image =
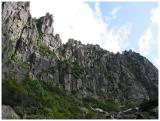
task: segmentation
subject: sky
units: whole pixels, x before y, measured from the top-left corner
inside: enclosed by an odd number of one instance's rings
[[[103,48],[110,51],[115,53],[120,52],[131,49],[136,52],[137,52],[146,57],[157,67],[160,65],[160,60],[158,54],[158,27],[160,20],[160,9],[158,6],[158,2],[102,2],[98,2],[90,1],[92,2],[79,1],[75,0],[71,1],[65,0],[62,3],[62,0],[45,0],[39,1],[33,0],[30,5],[31,7],[31,12],[32,16],[37,18],[43,16],[48,12],[54,15],[54,34],[59,33],[63,43],[67,42],[70,37],[74,39],[79,40],[84,44],[99,44]]]

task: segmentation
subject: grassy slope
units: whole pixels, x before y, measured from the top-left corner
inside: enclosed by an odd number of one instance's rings
[[[7,78],[6,80],[3,80],[3,87],[4,87],[8,90],[10,94],[14,96],[15,97],[8,97],[10,101],[11,98],[13,103],[14,102],[13,106],[15,110],[21,117],[22,118],[28,118],[35,119],[33,118],[40,119],[72,119],[101,118],[105,118],[103,114],[98,113],[91,110],[91,107],[100,108],[101,108],[108,111],[112,110],[113,111],[117,111],[121,110],[121,109],[120,105],[112,103],[113,102],[103,101],[99,101],[92,98],[86,98],[82,100],[79,100],[72,95],[66,94],[66,92],[62,89],[54,88],[50,88],[48,87],[43,83],[37,80],[31,80],[29,79],[21,83],[11,78]]]

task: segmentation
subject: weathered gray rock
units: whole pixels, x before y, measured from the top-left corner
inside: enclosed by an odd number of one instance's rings
[[[29,11],[29,2],[3,2],[2,7],[2,44],[3,42],[2,47],[3,52],[2,53],[3,59],[3,63],[4,63],[11,57],[15,50],[17,40],[19,39],[22,33],[23,29],[26,25],[28,21],[29,18],[31,18]]]
[[[8,76],[12,76],[16,80],[20,81],[24,81],[29,74],[32,79],[37,79],[42,81],[52,88],[56,87],[55,86],[63,88],[69,92],[74,93],[79,97],[92,97],[103,100],[111,100],[116,103],[133,104],[138,104],[145,99],[150,99],[158,97],[158,72],[157,68],[144,57],[135,52],[129,51],[125,51],[121,54],[119,53],[115,54],[103,49],[98,45],[90,45],[92,44],[85,45],[80,42],[70,38],[66,44],[62,44],[61,40],[59,35],[54,35],[53,16],[48,13],[44,16],[38,19],[33,19],[30,14],[29,9],[29,2],[3,2],[2,7],[2,66],[2,79],[5,80]]]
[[[2,119],[20,119],[20,118],[13,109],[13,108],[7,105],[2,105]]]
[[[43,42],[47,47],[49,47],[50,50],[55,50],[60,47],[62,43],[61,44],[61,40],[58,34],[57,33],[54,37],[54,34],[53,21],[54,23],[53,19],[53,15],[48,13],[46,13],[46,15],[42,17],[41,17],[38,19],[36,21],[37,26],[40,36],[39,40]]]
[[[53,24],[53,15],[48,13],[46,13],[46,16],[44,16],[40,18],[39,17],[38,23],[38,27],[39,31],[43,34],[52,34],[52,36],[54,31]]]
[[[76,62],[77,70],[79,70],[79,74],[76,80],[71,80],[73,82],[67,81],[73,84],[75,84],[74,87],[77,87],[77,83],[72,83],[75,82],[79,79],[83,80],[82,81],[82,89],[81,93],[85,98],[86,94],[92,93],[93,94],[98,96],[96,97],[102,97],[109,100],[114,100],[117,104],[117,102],[121,102],[128,103],[126,102],[135,103],[141,101],[144,99],[148,99],[152,98],[158,94],[156,90],[158,89],[157,87],[158,79],[157,75],[158,73],[157,69],[145,58],[141,56],[137,53],[131,51],[131,49],[128,53],[126,50],[123,54],[116,53],[118,54],[114,54],[102,49],[97,45],[87,45],[87,46],[82,44],[78,41],[71,39],[65,44],[64,51],[64,55],[73,65],[75,64],[71,62]],[[74,70],[72,76],[77,73]],[[76,90],[80,90],[78,89],[73,89]]]

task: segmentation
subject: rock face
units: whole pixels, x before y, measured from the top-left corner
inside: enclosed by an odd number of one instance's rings
[[[158,81],[157,77],[158,73],[157,69],[144,57],[141,56],[137,53],[130,51],[128,52],[126,51],[121,54],[114,54],[102,49],[97,45],[84,45],[77,41],[73,40],[69,40],[66,44],[63,51],[65,56],[72,64],[67,67],[69,72],[73,75],[71,76],[68,75],[68,79],[65,78],[63,82],[64,83],[67,83],[67,85],[65,84],[64,85],[68,91],[77,91],[83,96],[91,96],[113,100],[116,102],[123,102],[127,103],[129,99],[133,103],[145,99],[153,98],[158,94],[156,90],[158,89],[157,85]],[[60,73],[65,73],[64,71]],[[62,78],[61,81],[64,79]]]
[[[70,38],[66,44],[62,44],[61,40],[59,35],[54,35],[53,20],[53,16],[48,13],[44,16],[38,19],[33,19],[30,13],[29,8],[29,2],[3,2],[2,5],[2,63],[2,78],[4,82],[6,78],[11,77],[20,82],[25,81],[28,77],[32,79],[40,80],[45,83],[52,88],[56,87],[63,88],[70,93],[74,93],[78,98],[91,97],[96,98],[102,100],[110,100],[116,103],[129,104],[138,104],[145,99],[158,98],[158,72],[157,68],[144,57],[137,53],[131,51],[125,51],[121,54],[119,53],[115,54],[103,49],[98,45],[90,45],[92,44],[85,45],[80,42]],[[7,103],[5,99],[7,93],[3,90],[3,102]]]
[[[12,107],[5,105],[3,105],[2,108],[2,119],[20,119],[20,118],[15,112],[12,108]]]

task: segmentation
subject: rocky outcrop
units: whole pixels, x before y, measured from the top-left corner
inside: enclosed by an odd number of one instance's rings
[[[53,15],[51,15],[48,13],[46,13],[46,16],[39,18],[38,22],[38,26],[39,32],[43,34],[48,34],[46,35],[51,34],[53,35]]]
[[[3,54],[2,52],[3,63],[5,63],[6,62],[8,58],[10,58],[15,51],[16,47],[16,40],[20,40],[19,39],[21,36],[23,31],[25,31],[24,28],[24,27],[31,18],[29,11],[29,3],[19,2],[18,3],[14,2],[4,2],[2,5],[2,44],[3,42],[2,48]]]
[[[40,34],[40,37],[44,44],[46,44],[46,46],[47,46],[52,50],[54,50],[60,47],[61,46],[61,42],[60,38],[58,34],[54,36],[53,31],[54,33],[53,22],[53,15],[48,13],[46,13],[46,16],[40,17],[40,18],[36,20],[37,27]]]
[[[33,79],[40,80],[45,83],[51,88],[57,87],[65,89],[68,93],[75,94],[77,98],[91,97],[96,98],[100,100],[110,100],[116,103],[129,104],[138,104],[145,99],[150,99],[158,97],[158,72],[157,68],[144,57],[139,54],[132,51],[125,51],[121,54],[119,53],[115,54],[106,50],[102,49],[99,45],[90,45],[92,44],[85,45],[80,42],[70,38],[66,44],[62,44],[61,40],[59,35],[54,35],[53,16],[48,13],[44,16],[38,19],[33,19],[30,13],[29,8],[29,2],[3,2],[2,7],[2,66],[2,78],[4,82],[6,78],[11,77],[20,82],[26,81],[28,78]],[[7,94],[3,90],[3,101],[4,103]]]
[[[75,72],[74,67],[70,66],[71,70],[72,76],[69,80],[74,83],[72,83],[74,88],[66,88],[70,91],[77,91],[82,90],[80,93],[84,96],[94,96],[99,98],[99,96],[106,99],[113,100],[116,102],[128,102],[129,99],[133,103],[140,100],[153,98],[158,94],[156,90],[158,89],[157,85],[158,81],[157,77],[158,73],[157,69],[144,57],[143,57],[137,53],[130,51],[129,52],[125,51],[121,54],[114,54],[102,49],[97,45],[84,45],[80,42],[75,40],[69,40],[66,44],[64,50],[64,55],[75,67],[80,72]],[[81,82],[78,80],[81,79]],[[65,79],[64,82],[65,84]]]
[[[2,119],[20,119],[20,118],[12,108],[13,107],[11,107],[7,105],[3,105],[2,108]]]

